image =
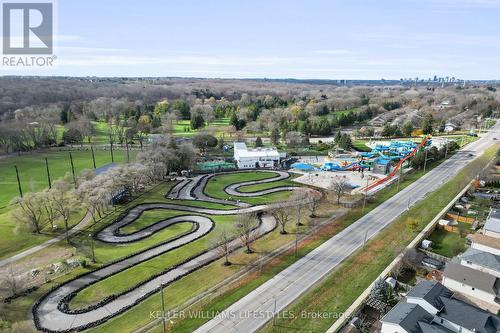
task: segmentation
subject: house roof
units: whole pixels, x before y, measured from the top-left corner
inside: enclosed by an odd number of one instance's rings
[[[491,209],[490,213],[488,217],[491,218],[499,219],[500,221],[500,210],[495,209]]]
[[[479,333],[496,333],[500,328],[500,317],[480,309],[465,302],[452,298],[441,297],[445,308],[439,313],[439,317],[443,318],[470,330]]]
[[[383,322],[392,323],[400,326],[408,332],[420,332],[419,322],[431,323],[434,317],[426,311],[420,306],[416,304],[409,303],[403,302],[399,302],[396,306],[391,309],[381,320]]]
[[[469,268],[453,262],[449,262],[446,266],[444,272],[445,278],[449,278],[456,281],[463,283],[481,290],[496,295],[497,293],[497,286],[495,286],[497,279],[495,276],[479,271]]]
[[[459,256],[460,260],[470,261],[474,264],[500,272],[500,256],[495,255],[491,253],[472,248],[468,248],[464,253]]]
[[[456,333],[442,326],[438,325],[434,323],[418,322],[419,327],[422,333]]]
[[[242,158],[251,158],[272,157],[279,158],[280,156],[279,152],[274,148],[264,148],[248,149],[245,143],[241,142],[234,142],[234,155],[235,159]]]
[[[500,210],[498,210],[492,209],[485,223],[484,228],[486,230],[495,232],[500,233]]]
[[[440,303],[439,312],[435,315],[439,318],[442,318],[464,328],[477,333],[495,333],[500,330],[500,317],[469,304],[461,300],[453,298],[450,290],[437,282],[431,281],[422,281],[409,291],[407,295],[408,299],[412,297],[424,299],[432,304]],[[434,316],[415,303],[402,302],[399,303],[384,316],[381,321],[396,324],[400,326],[410,333],[449,333],[452,332],[440,324],[438,320],[433,320]]]
[[[448,297],[452,296],[453,292],[441,284],[435,281],[430,281],[426,280],[419,283],[413,288],[408,292],[407,296],[409,297],[422,298],[438,310],[439,310],[444,306],[441,300],[441,296]]]
[[[476,243],[481,244],[492,248],[499,249],[500,251],[500,243],[498,239],[490,236],[482,235],[484,234],[474,233],[476,234],[471,234],[466,237],[474,243]]]

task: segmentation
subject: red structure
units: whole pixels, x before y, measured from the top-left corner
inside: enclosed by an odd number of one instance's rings
[[[416,154],[419,150],[421,148],[425,145],[429,137],[427,135],[418,146],[409,154],[399,161],[397,165],[391,173],[390,173],[385,177],[369,185],[363,189],[365,193],[371,189],[385,182],[393,177],[401,167],[404,162],[408,159],[416,155]]]

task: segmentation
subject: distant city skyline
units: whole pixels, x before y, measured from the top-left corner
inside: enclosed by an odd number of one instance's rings
[[[248,1],[215,0],[173,1],[81,1],[59,0],[56,4],[57,28],[55,40],[56,67],[39,69],[33,67],[20,69],[0,66],[0,75],[123,76],[242,78],[349,79],[368,80],[411,78],[453,77],[468,80],[500,80],[500,26],[496,23],[500,13],[500,0],[445,0],[359,1],[355,2],[318,0],[306,1],[264,0]]]

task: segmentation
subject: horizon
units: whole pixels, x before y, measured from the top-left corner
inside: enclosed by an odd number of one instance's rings
[[[109,1],[103,4],[93,0],[80,3],[67,0],[55,0],[56,28],[54,34],[56,66],[43,68],[32,67],[18,68],[0,66],[0,76],[133,77],[171,77],[229,79],[359,80],[398,80],[405,78],[453,77],[469,81],[490,81],[500,79],[500,27],[491,24],[500,13],[500,0],[420,0],[347,3],[343,1],[316,0],[306,3],[280,0],[243,2],[234,3],[227,0],[220,0],[209,3],[199,0],[183,3],[166,3],[152,1],[138,6],[135,1]]]

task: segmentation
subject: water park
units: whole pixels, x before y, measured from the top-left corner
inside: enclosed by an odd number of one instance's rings
[[[327,188],[333,179],[340,176],[347,178],[347,182],[351,188],[351,193],[367,193],[372,194],[376,192],[399,178],[398,172],[404,173],[409,170],[410,162],[410,158],[414,156],[425,147],[432,145],[432,140],[428,137],[424,137],[420,142],[410,141],[400,141],[396,140],[388,141],[375,141],[366,145],[373,149],[369,152],[339,152],[335,151],[329,152],[328,156],[321,160],[313,161],[311,159],[305,160],[301,160],[291,165],[292,170],[303,175],[294,181],[304,184]]]

